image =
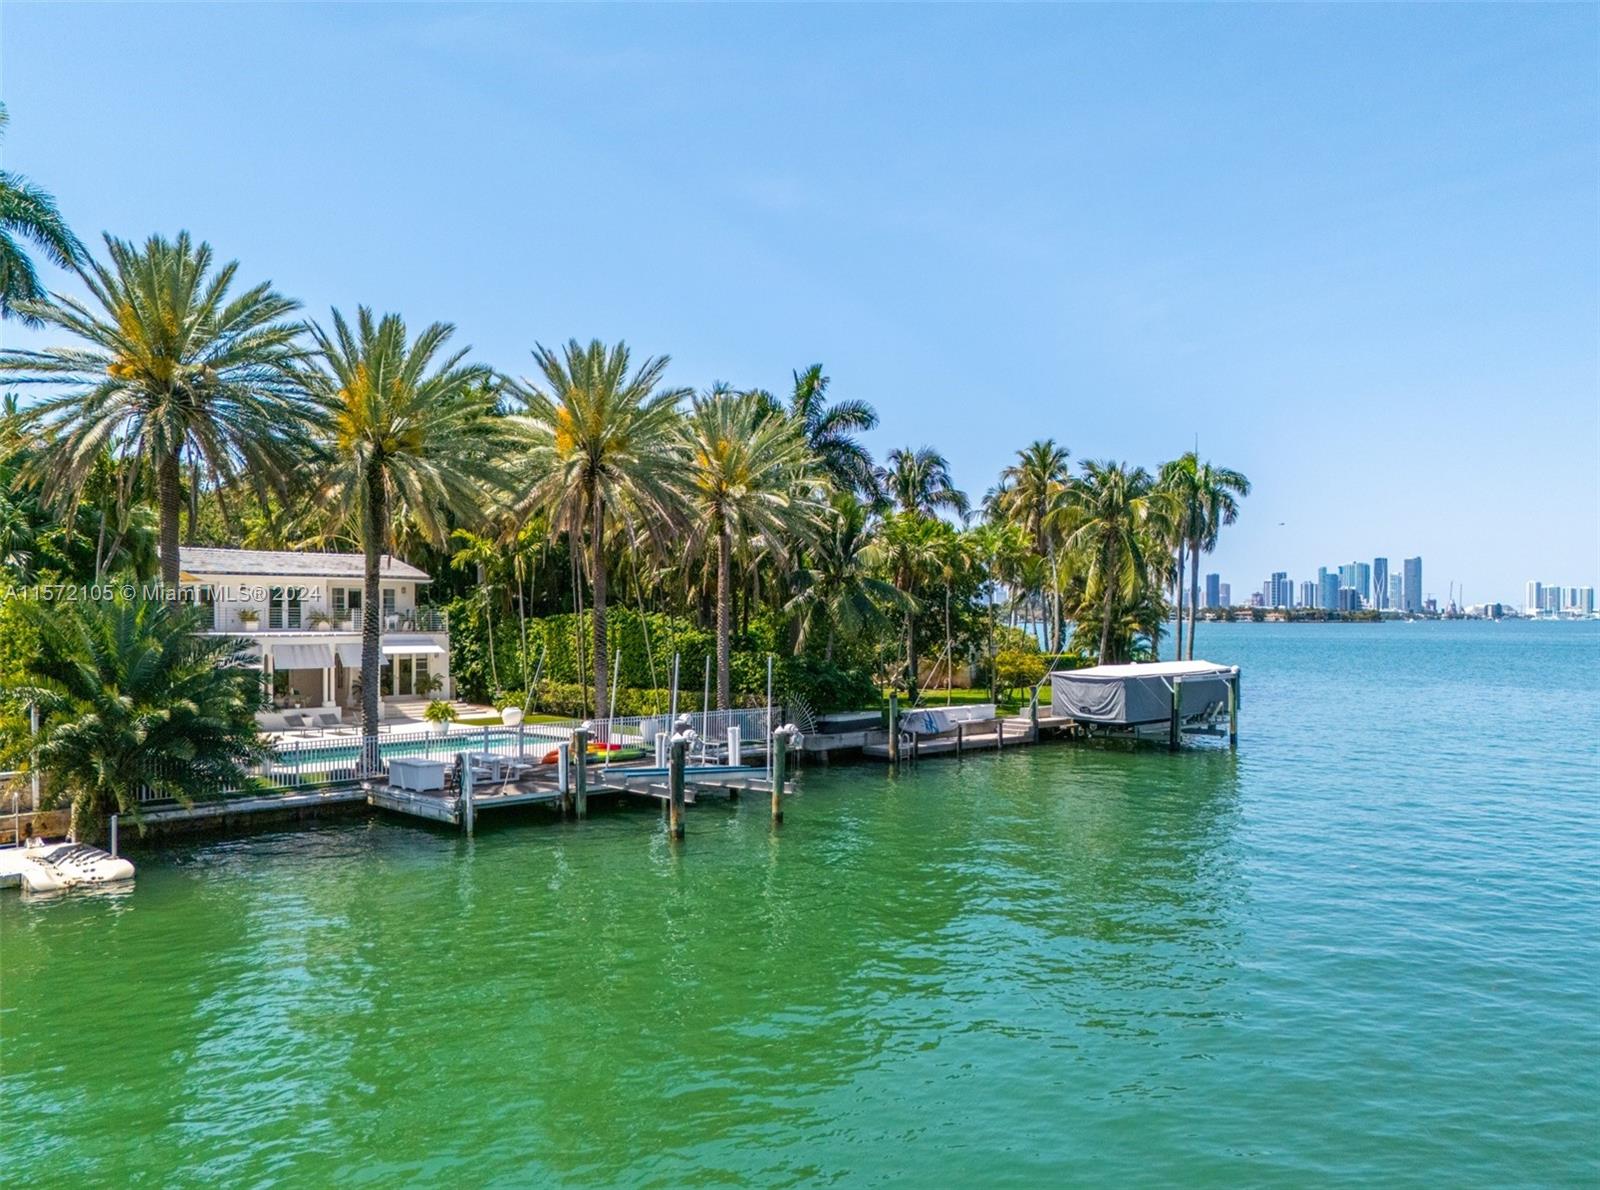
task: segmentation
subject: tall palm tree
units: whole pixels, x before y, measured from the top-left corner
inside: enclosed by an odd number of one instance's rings
[[[895,512],[884,516],[871,551],[871,563],[890,575],[890,581],[906,597],[903,606],[905,663],[908,695],[915,702],[920,681],[917,633],[917,616],[923,605],[921,593],[938,572],[947,535],[954,531],[944,522],[917,512]]]
[[[353,528],[364,555],[362,650],[363,767],[377,767],[381,650],[381,562],[391,550],[397,522],[407,523],[438,549],[446,545],[449,517],[470,515],[482,501],[483,485],[505,482],[498,461],[505,438],[505,419],[493,416],[495,399],[486,367],[464,363],[468,348],[443,355],[454,327],[435,322],[410,341],[404,319],[394,313],[376,319],[367,307],[359,307],[354,328],[334,309],[330,329],[311,325],[315,350],[302,378],[316,408],[324,463],[316,491],[315,509],[333,525]]]
[[[1195,452],[1189,452],[1163,470],[1163,482],[1171,491],[1177,505],[1176,521],[1190,561],[1190,596],[1188,604],[1188,658],[1193,659],[1199,592],[1200,555],[1215,549],[1222,528],[1236,522],[1240,508],[1240,501],[1250,493],[1250,482],[1242,473],[1200,460]],[[1179,584],[1181,589],[1183,546],[1180,546]],[[1183,609],[1180,595],[1179,614],[1181,623]]]
[[[27,745],[36,749],[47,801],[69,800],[75,837],[93,838],[110,811],[138,817],[141,786],[188,804],[196,795],[246,784],[248,767],[268,757],[254,714],[263,703],[263,689],[250,646],[242,639],[199,632],[199,609],[158,600],[118,599],[57,605],[17,600],[39,647],[25,658],[14,705],[34,702],[42,712],[41,733]],[[25,730],[12,730],[11,739],[26,739]]]
[[[798,647],[803,650],[811,644],[819,624],[826,628],[824,659],[833,661],[837,636],[848,640],[885,623],[887,610],[911,611],[913,601],[891,584],[868,573],[871,539],[868,508],[849,493],[834,493],[824,525],[806,551],[806,561],[794,578],[796,593],[784,609],[799,615]]]
[[[39,325],[39,317],[30,310],[14,310],[14,303],[43,301],[47,298],[32,262],[18,240],[31,241],[50,262],[64,268],[80,264],[86,257],[84,248],[62,218],[51,195],[30,183],[25,177],[0,169],[0,319],[16,315],[28,325]],[[4,104],[0,102],[0,136],[10,121]]]
[[[943,455],[928,447],[915,450],[908,448],[890,450],[886,460],[886,466],[878,470],[878,482],[885,496],[900,512],[932,516],[942,509],[954,512],[963,518],[969,514],[970,508],[966,495],[954,486],[947,459]]]
[[[528,433],[527,465],[531,476],[518,510],[543,512],[552,534],[567,533],[575,556],[587,540],[588,566],[592,590],[593,652],[595,707],[607,706],[607,533],[620,524],[631,538],[680,523],[683,494],[677,481],[678,463],[672,449],[680,417],[678,404],[691,395],[690,390],[661,386],[669,360],[667,356],[651,357],[630,372],[631,353],[623,342],[609,348],[596,338],[586,347],[573,339],[560,354],[537,344],[534,353],[543,380],[508,383],[508,391],[526,407],[520,420]]]
[[[1037,440],[1018,452],[1016,461],[1002,470],[994,501],[998,509],[1024,527],[1035,551],[1041,554],[1047,553],[1044,538],[1045,525],[1052,509],[1062,496],[1070,479],[1069,450],[1050,439]]]
[[[84,345],[0,352],[0,374],[18,383],[52,385],[53,393],[28,411],[29,420],[52,445],[38,455],[37,477],[48,497],[71,506],[108,443],[124,465],[154,473],[162,578],[170,590],[178,587],[182,472],[185,453],[215,482],[231,482],[242,476],[257,486],[285,477],[303,457],[304,406],[292,375],[301,327],[284,319],[298,306],[263,283],[229,298],[239,265],[234,261],[212,271],[212,249],[182,233],[172,242],[154,235],[141,247],[106,236],[109,267],[92,260],[78,271],[93,301],[22,302],[17,309],[81,340]]]
[[[1150,586],[1152,554],[1158,547],[1152,539],[1151,526],[1156,513],[1153,499],[1154,481],[1144,468],[1111,461],[1086,461],[1069,489],[1068,502],[1076,514],[1077,526],[1066,539],[1066,548],[1080,555],[1084,572],[1086,604],[1097,607],[1101,618],[1099,658],[1102,664],[1116,660],[1111,650],[1113,621],[1120,610],[1146,599]]]
[[[871,498],[876,492],[876,474],[870,454],[854,435],[874,429],[879,416],[868,402],[853,399],[829,403],[826,396],[830,378],[823,374],[823,366],[819,363],[793,373],[793,389],[790,412],[801,424],[810,449],[839,488],[864,498]]]
[[[797,419],[770,417],[760,395],[717,388],[696,399],[682,427],[682,452],[689,503],[693,513],[690,543],[716,549],[716,664],[717,699],[719,710],[731,707],[731,564],[734,547],[759,544],[769,552],[782,553],[791,530],[797,528],[810,501],[823,479]]]

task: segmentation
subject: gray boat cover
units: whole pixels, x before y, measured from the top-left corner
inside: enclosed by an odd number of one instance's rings
[[[1200,714],[1216,701],[1226,705],[1229,679],[1238,673],[1237,668],[1198,661],[1100,666],[1051,673],[1051,715],[1089,722],[1126,726],[1166,721],[1170,718],[1173,680],[1182,678],[1180,715],[1185,718]]]

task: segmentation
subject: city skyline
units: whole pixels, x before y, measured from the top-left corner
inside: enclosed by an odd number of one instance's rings
[[[821,360],[836,398],[871,401],[882,419],[870,449],[935,446],[975,500],[1031,438],[1053,438],[1084,458],[1156,463],[1191,448],[1253,481],[1240,518],[1203,563],[1245,588],[1284,568],[1298,580],[1392,539],[1429,559],[1432,592],[1517,603],[1530,573],[1600,586],[1600,411],[1595,400],[1600,312],[1597,25],[1590,7],[1282,6],[1251,10],[1068,6],[1019,8],[85,6],[17,4],[4,8],[5,165],[47,188],[91,248],[104,230],[135,239],[187,229],[318,316],[359,303],[454,325],[476,361],[523,376],[535,342],[625,338],[638,356],[671,353],[668,383],[787,389],[791,371]],[[420,160],[381,158],[360,169],[327,126],[328,112],[363,112],[374,138],[419,146]],[[227,60],[202,104],[180,87],[151,92],[142,63]],[[1515,499],[1478,499],[1478,477],[1538,478],[1544,516]],[[630,185],[550,185],[550,162],[579,158]],[[133,92],[143,96],[140,137],[112,118]],[[50,336],[7,324],[7,345],[41,347]],[[307,135],[240,137],[239,127],[305,128]],[[58,269],[43,268],[48,286],[81,293]],[[1009,63],[1002,74],[974,76],[973,60]],[[42,47],[71,46],[72,72]]]

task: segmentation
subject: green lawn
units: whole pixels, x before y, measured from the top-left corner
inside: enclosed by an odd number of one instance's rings
[[[949,693],[948,703],[945,689],[931,688],[922,692],[921,706],[936,707],[948,705],[969,705],[989,702],[988,688],[952,689]],[[1007,692],[1002,691],[998,707],[1002,713],[1013,713],[1019,711],[1024,704],[1006,697]],[[909,705],[904,691],[899,691],[903,708]],[[881,706],[886,708],[888,704],[886,695]]]
[[[487,713],[457,718],[455,722],[471,726],[499,726],[503,723],[498,713],[491,714]],[[524,722],[529,724],[546,723],[564,723],[572,721],[567,717],[534,713],[530,713],[524,716]]]

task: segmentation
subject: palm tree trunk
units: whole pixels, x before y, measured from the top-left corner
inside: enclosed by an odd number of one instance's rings
[[[912,704],[916,703],[920,677],[915,632],[915,616],[908,611],[906,618],[907,687],[908,693],[908,701]]]
[[[1185,563],[1185,544],[1180,541],[1178,546],[1176,587],[1177,605],[1175,647],[1174,660],[1183,660],[1184,638],[1184,585]],[[1159,649],[1155,649],[1154,654],[1159,660]]]
[[[947,582],[945,591],[944,612],[946,684],[946,702],[948,707],[951,701],[951,696],[953,673],[953,659],[951,655],[950,610],[950,589]]]
[[[830,623],[827,632],[825,651],[825,661],[831,664],[834,656],[835,632],[834,626]]]
[[[378,730],[380,715],[381,615],[380,561],[386,539],[387,509],[382,472],[375,467],[368,470],[368,496],[363,535],[364,565],[364,582],[362,640],[362,772],[377,772],[379,760]]]
[[[717,707],[722,710],[731,709],[731,625],[733,593],[731,589],[731,542],[726,526],[719,517],[717,528],[717,678]]]
[[[476,568],[479,588],[483,591],[484,600],[485,623],[491,683],[491,698],[497,697],[500,689],[497,673],[497,666],[492,626],[492,611],[489,588],[483,563],[479,562]]]
[[[1195,638],[1199,592],[1199,571],[1200,541],[1194,538],[1190,543],[1191,569],[1191,597],[1189,605],[1188,659],[1192,660],[1194,656]]]
[[[608,685],[607,664],[609,659],[607,633],[607,579],[604,552],[604,501],[597,487],[593,496],[591,531],[591,564],[594,664],[594,715],[601,715],[607,706]]]
[[[168,598],[175,598],[180,582],[180,515],[182,507],[180,462],[175,451],[162,454],[157,466],[159,513],[159,545],[163,586],[167,588]]]

